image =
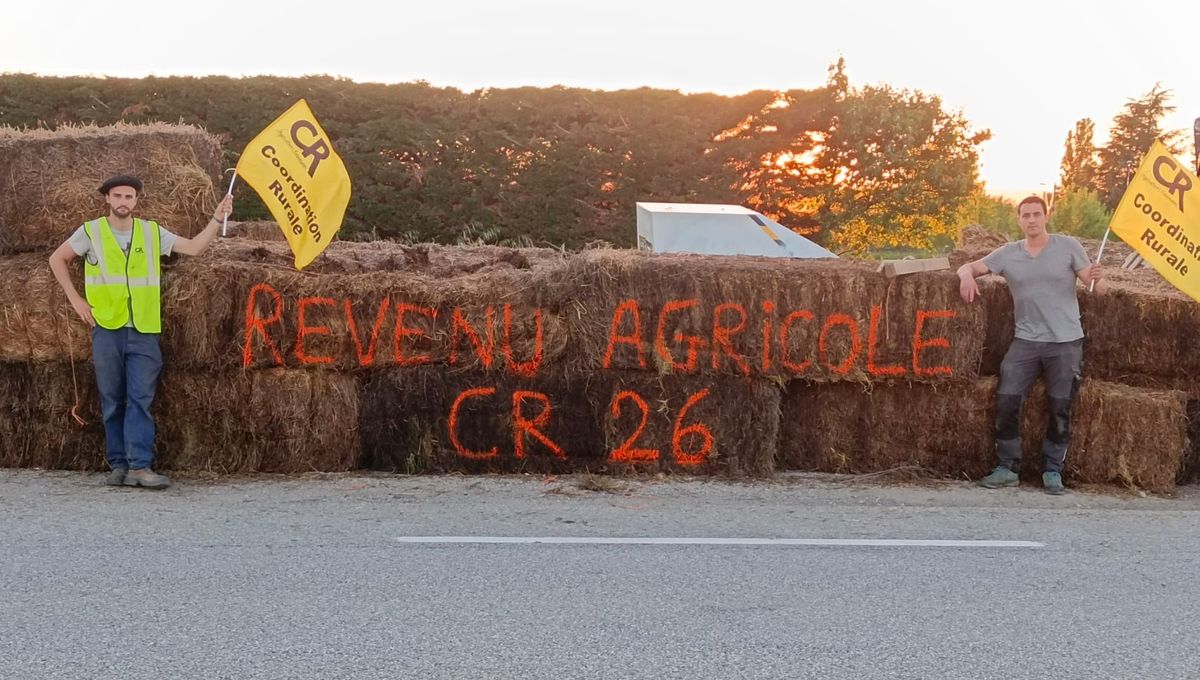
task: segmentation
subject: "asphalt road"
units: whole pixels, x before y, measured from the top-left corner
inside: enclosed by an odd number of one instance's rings
[[[106,488],[92,475],[0,470],[0,678],[832,678],[1199,678],[1200,656],[1200,490],[1191,487],[1172,499],[1085,493],[1050,498],[1033,489],[985,491],[962,484],[886,487],[839,477],[792,475],[769,482],[658,480],[621,481],[608,491],[583,490],[579,478],[334,476],[184,481],[166,492]],[[615,538],[902,540],[910,543],[809,545],[615,544],[602,541]],[[472,537],[583,537],[595,543],[480,543]],[[451,543],[419,542],[422,537],[468,537]],[[919,541],[970,541],[953,548]]]

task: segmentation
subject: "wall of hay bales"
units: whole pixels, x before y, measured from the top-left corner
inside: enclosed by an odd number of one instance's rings
[[[171,369],[164,372],[153,411],[157,421],[156,464],[161,469],[222,472],[275,472],[344,471],[358,467],[358,384],[355,377],[331,372],[272,370],[257,372],[193,372]],[[0,362],[0,407],[13,416],[0,424],[0,467],[30,467],[95,471],[104,466],[104,433],[92,364],[46,363],[21,364]],[[82,425],[71,417],[75,394],[80,395],[76,413],[85,421]]]
[[[985,280],[977,303],[963,304],[952,272],[933,272],[888,279],[872,263],[652,255],[601,248],[574,253],[545,249],[336,242],[304,272],[294,270],[286,243],[241,237],[218,240],[202,258],[172,257],[164,263],[164,373],[156,406],[159,466],[168,470],[301,472],[370,469],[397,471],[653,471],[765,475],[780,469],[874,472],[900,467],[938,476],[973,479],[991,466],[994,375],[1011,339],[1011,301],[1002,281]],[[1068,483],[1093,482],[1164,491],[1195,472],[1200,393],[1190,343],[1200,329],[1200,308],[1145,272],[1116,273],[1111,294],[1094,298],[1081,292],[1086,332],[1084,384],[1075,412],[1076,437],[1068,459]],[[14,416],[0,421],[0,465],[96,470],[103,465],[103,440],[87,335],[48,269],[46,256],[86,214],[77,202],[45,200],[37,230],[0,223],[0,278],[0,408]],[[212,142],[201,132],[157,130],[155,140],[194,175],[216,176],[195,154]],[[1029,475],[1037,469],[1036,440],[1043,426],[1035,392],[1027,414]],[[180,191],[171,215],[211,205],[211,197]],[[23,152],[5,166],[26,172],[34,156]],[[136,143],[149,143],[151,131],[125,131]],[[44,150],[50,142],[39,132],[27,142]],[[156,182],[188,174],[166,167]],[[65,147],[87,143],[64,132]],[[47,178],[70,168],[46,164]]]
[[[662,257],[610,250],[570,255],[550,250],[337,243],[309,270],[296,272],[284,245],[229,238],[202,258],[180,259],[167,268],[163,345],[168,364],[159,404],[161,461],[183,469],[296,471],[362,468],[401,471],[672,471],[763,475],[778,469],[869,472],[905,467],[940,476],[971,479],[992,465],[991,412],[995,384],[983,359],[995,340],[1000,287],[971,307],[958,300],[953,282],[937,272],[890,281],[867,266],[854,263],[780,263],[740,258]],[[1079,398],[1068,479],[1166,491],[1189,470],[1188,393],[1155,384],[1156,376],[1140,387],[1090,377]],[[72,360],[90,381],[87,339],[49,279],[42,257],[19,255],[0,259],[0,271],[21,282],[1,306],[9,322],[0,336],[0,355],[12,366],[57,368],[56,378],[43,381],[60,403],[53,419],[46,407],[27,418],[71,429],[65,414],[71,400],[63,375]],[[35,456],[25,452],[9,459],[15,464],[89,467],[66,452],[66,440]],[[1039,467],[1035,438],[1044,426],[1035,391],[1027,417],[1029,476]],[[23,430],[14,451],[34,451],[41,435]],[[18,370],[12,394],[37,383]],[[197,410],[193,401],[213,402],[221,405]],[[1110,370],[1089,362],[1088,375]]]
[[[982,476],[996,463],[991,432],[996,378],[984,378],[936,388],[901,384],[865,386],[848,384],[793,383],[783,401],[783,437],[780,449],[780,465],[792,469],[850,473],[905,470],[911,473],[973,479]],[[1189,444],[1186,394],[1176,390],[1150,390],[1096,380],[1084,380],[1072,412],[1072,442],[1063,474],[1075,483],[1111,484],[1154,491],[1170,491],[1186,473]],[[1035,484],[1041,473],[1040,440],[1046,426],[1044,390],[1039,382],[1024,406],[1022,478]]]

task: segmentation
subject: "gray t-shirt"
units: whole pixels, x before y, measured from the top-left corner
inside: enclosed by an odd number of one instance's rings
[[[84,225],[81,225],[71,236],[68,240],[69,245],[78,256],[86,258],[91,254],[92,246]],[[164,257],[170,255],[178,236],[166,229],[160,226],[159,230],[160,248],[160,255]],[[128,258],[133,231],[123,232],[112,229],[113,235],[118,245]],[[134,327],[132,315],[126,325],[128,327]]]
[[[983,258],[983,264],[992,272],[1004,277],[1014,299],[1015,337],[1026,340],[1041,342],[1071,342],[1084,337],[1076,290],[1076,273],[1088,266],[1091,262],[1076,238],[1050,233],[1048,243],[1037,257],[1031,257],[1026,249],[1024,240],[1004,245]]]

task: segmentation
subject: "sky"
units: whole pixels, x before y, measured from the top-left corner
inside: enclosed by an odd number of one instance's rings
[[[1192,159],[1193,122],[1200,114],[1200,2],[1183,0],[1149,2],[1006,1],[875,0],[766,2],[618,0],[579,2],[556,0],[385,2],[374,0],[185,3],[172,1],[108,3],[61,0],[52,6],[21,2],[7,7],[0,28],[0,72],[135,77],[150,75],[336,75],[362,81],[393,83],[418,80],[460,88],[565,85],[608,90],[647,86],[694,92],[736,94],[757,89],[811,88],[824,84],[829,64],[844,56],[852,85],[884,83],[940,96],[946,108],[961,112],[975,129],[990,129],[994,137],[982,147],[981,174],[989,191],[1009,197],[1049,190],[1057,179],[1066,135],[1081,117],[1094,119],[1098,144],[1106,140],[1112,120],[1128,99],[1142,96],[1158,83],[1172,91],[1177,109],[1165,122],[1168,128],[1186,130],[1184,160]]]

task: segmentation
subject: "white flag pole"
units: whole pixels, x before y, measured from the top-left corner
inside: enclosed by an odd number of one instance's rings
[[[1100,245],[1096,261],[1096,264],[1099,265],[1101,261],[1102,255],[1111,230],[1111,225],[1105,229],[1106,231]],[[1093,279],[1090,284],[1089,292],[1094,292],[1095,280]]]
[[[227,192],[227,196],[231,196],[233,187],[237,176],[236,168],[229,168],[226,172],[232,171],[232,174]],[[228,219],[229,214],[227,212],[223,219],[221,236],[226,236]]]

